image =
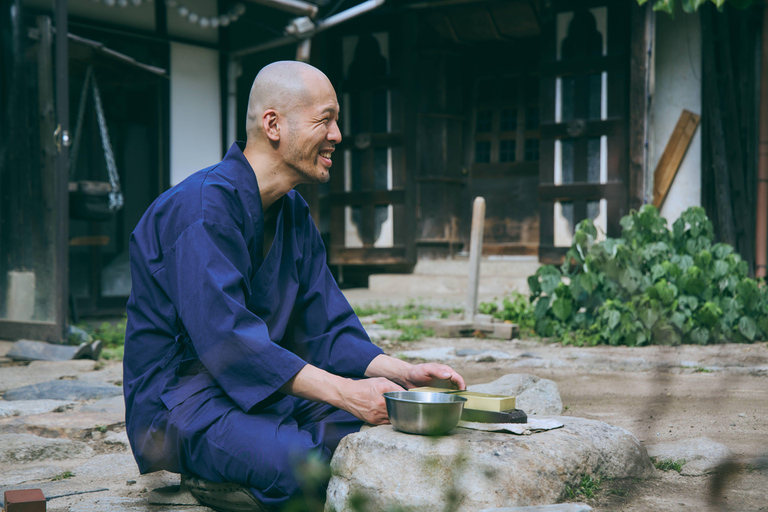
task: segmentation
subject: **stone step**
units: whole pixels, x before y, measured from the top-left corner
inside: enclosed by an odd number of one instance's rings
[[[526,278],[534,273],[539,268],[540,264],[537,256],[492,256],[481,259],[480,276],[493,276],[520,277]],[[413,274],[418,275],[449,275],[465,277],[469,275],[469,258],[453,258],[455,259],[431,260],[421,259],[415,267]]]
[[[383,294],[395,294],[419,296],[434,296],[447,295],[466,296],[469,281],[468,276],[450,275],[427,275],[415,274],[374,274],[369,276],[368,285],[369,291]],[[494,275],[486,276],[481,273],[479,284],[479,295],[484,298],[493,297],[502,297],[515,291],[528,295],[529,291],[527,276],[523,277],[498,276]]]

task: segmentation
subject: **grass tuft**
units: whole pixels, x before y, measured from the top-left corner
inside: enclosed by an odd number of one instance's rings
[[[685,465],[686,461],[685,459],[671,460],[672,459],[657,460],[654,458],[652,458],[655,467],[660,470],[665,471],[674,470],[681,474],[682,467]]]

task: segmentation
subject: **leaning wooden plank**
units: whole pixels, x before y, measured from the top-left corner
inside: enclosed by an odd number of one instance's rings
[[[684,109],[658,163],[654,175],[654,195],[653,204],[659,209],[664,201],[695,132],[701,116]]]

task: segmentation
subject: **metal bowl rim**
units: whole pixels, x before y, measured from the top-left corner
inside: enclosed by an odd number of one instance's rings
[[[429,404],[433,404],[437,405],[441,404],[462,403],[467,402],[467,398],[461,396],[436,392],[427,392],[417,391],[413,392],[407,391],[396,391],[392,392],[385,392],[383,395],[385,399],[399,402],[421,404],[425,405]],[[403,393],[426,394],[442,395],[451,398],[448,400],[435,402],[410,399],[394,396],[392,395],[395,393]]]

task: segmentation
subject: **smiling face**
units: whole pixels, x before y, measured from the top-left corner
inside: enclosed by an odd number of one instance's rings
[[[335,147],[341,140],[341,133],[338,125],[339,107],[335,91],[325,75],[312,73],[305,76],[307,94],[304,101],[286,115],[288,130],[281,130],[280,145],[285,164],[297,174],[296,178],[299,183],[326,183],[330,178],[330,169],[332,165],[332,157]]]

